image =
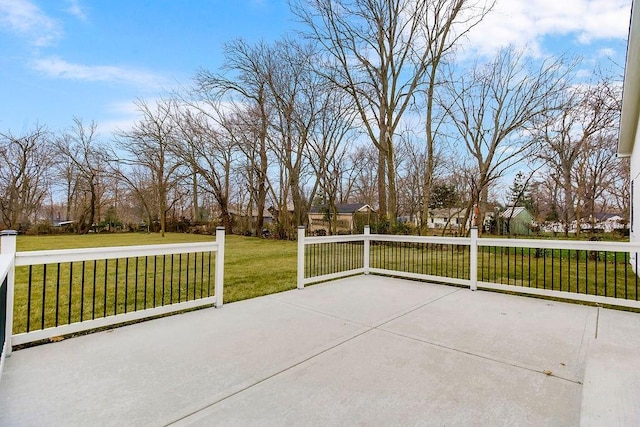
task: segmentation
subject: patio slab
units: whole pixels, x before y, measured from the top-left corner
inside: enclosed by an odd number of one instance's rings
[[[504,294],[465,291],[454,294],[408,314],[383,326],[384,330],[465,352],[540,372],[546,371],[574,382],[581,382],[584,375],[585,355],[589,345],[595,336],[597,308],[539,299],[516,297]]]
[[[217,400],[246,388],[364,331],[361,326],[265,298],[227,305],[220,310],[207,309],[164,318],[15,352],[7,361],[0,386],[0,425],[147,425],[161,425],[200,409]]]
[[[598,321],[598,334],[588,354],[583,393],[581,419],[581,426],[640,425],[640,407],[637,402],[640,397],[640,370],[638,369],[640,361],[640,315],[616,310],[600,309]]]
[[[581,386],[575,383],[457,351],[431,345],[378,330],[373,330],[352,340],[348,346],[341,346],[254,387],[242,394],[233,396],[182,421],[179,425],[293,425],[300,426],[347,425],[533,425],[573,425],[579,419]]]
[[[598,339],[618,332],[605,332],[603,310],[592,307],[374,276],[357,276],[278,294],[169,317],[14,352],[7,362],[0,384],[0,425],[332,425],[356,424],[377,425],[473,424],[480,425],[578,425],[580,420],[585,361],[593,345],[598,317],[601,322]],[[612,311],[611,324],[624,323],[630,334],[640,328],[639,315],[618,319]]]
[[[360,275],[346,278],[333,282],[320,283],[306,288],[304,292],[286,292],[269,296],[277,300],[302,307],[371,327],[379,325],[445,296],[463,290],[460,288],[424,283],[416,287],[416,282],[375,275],[364,276]]]

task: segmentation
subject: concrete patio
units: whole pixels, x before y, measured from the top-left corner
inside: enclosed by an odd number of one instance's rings
[[[0,383],[0,425],[354,425],[626,425],[639,423],[640,380],[637,367],[640,353],[640,315],[580,305],[373,276],[358,276],[292,291],[160,319],[18,351],[9,358]]]

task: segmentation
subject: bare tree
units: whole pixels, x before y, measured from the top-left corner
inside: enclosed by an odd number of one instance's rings
[[[242,118],[242,127],[238,129],[239,147],[245,155],[248,165],[247,171],[249,179],[247,185],[252,197],[249,206],[249,214],[255,202],[256,218],[256,233],[260,232],[264,226],[264,216],[268,191],[268,129],[271,115],[268,104],[267,75],[264,64],[268,49],[265,43],[250,45],[244,40],[239,39],[224,45],[225,63],[222,70],[232,74],[231,76],[213,73],[207,70],[200,70],[195,79],[196,86],[195,91],[196,99],[204,101],[205,105],[218,103],[226,96],[225,100],[232,104],[237,118]],[[234,95],[238,97],[238,102],[234,103],[235,99]]]
[[[100,218],[100,208],[103,201],[104,187],[104,180],[106,169],[105,149],[97,138],[97,124],[93,121],[86,127],[81,119],[74,117],[74,125],[57,139],[56,146],[62,157],[61,162],[61,172],[65,174],[67,180],[67,205],[76,206],[74,221],[76,222],[77,232],[81,234],[87,233]]]
[[[23,135],[15,135],[10,132],[0,134],[0,219],[5,228],[25,228],[31,220],[36,220],[35,216],[49,191],[49,173],[55,158],[52,154],[50,135],[44,126],[38,125]]]
[[[630,212],[630,203],[631,199],[630,190],[630,161],[626,158],[619,158],[617,164],[616,162],[615,170],[612,174],[612,179],[607,190],[609,201],[610,199],[612,208],[619,212],[622,218],[623,225],[627,225],[629,220]]]
[[[318,180],[309,171],[307,152],[323,105],[324,87],[314,69],[314,60],[317,56],[314,46],[301,44],[291,39],[285,39],[276,43],[270,52],[266,66],[269,71],[267,75],[267,85],[273,104],[274,117],[271,123],[272,135],[270,139],[272,150],[277,159],[279,182],[277,186],[271,185],[274,198],[278,203],[280,235],[284,236],[293,232],[292,226],[305,224],[310,203],[318,187],[315,182],[311,183],[309,194],[305,194],[304,187],[307,180]],[[293,204],[293,211],[291,215],[287,206],[289,201]]]
[[[179,168],[183,165],[175,154],[176,138],[176,130],[172,115],[177,105],[175,100],[161,100],[153,107],[143,100],[139,99],[135,103],[142,117],[129,131],[120,131],[118,135],[118,147],[127,156],[118,160],[123,164],[140,166],[148,170],[151,176],[152,189],[157,203],[157,216],[160,223],[160,234],[165,237],[167,213],[173,201],[168,200],[172,190],[178,183],[180,178],[178,174]]]
[[[561,219],[565,227],[565,234],[568,234],[569,223],[578,217],[576,210],[579,206],[578,199],[578,183],[575,179],[575,173],[581,157],[589,156],[589,149],[592,139],[597,138],[604,132],[610,132],[615,128],[620,110],[620,97],[615,84],[609,80],[605,79],[594,85],[587,85],[570,88],[563,93],[562,108],[555,111],[549,111],[545,120],[541,121],[537,130],[538,138],[541,144],[537,156],[544,161],[558,180],[563,192],[563,203],[561,207]]]
[[[357,146],[349,155],[349,162],[354,166],[348,178],[350,187],[349,192],[351,201],[359,203],[369,204],[371,206],[376,206],[378,201],[378,195],[376,186],[377,160],[377,154],[374,147],[368,146]]]
[[[578,162],[575,175],[575,181],[580,192],[578,195],[584,216],[589,220],[591,232],[594,230],[600,214],[605,213],[609,208],[608,190],[617,182],[616,171],[621,160],[616,158],[617,148],[617,139],[615,134],[599,134],[591,139]]]
[[[228,233],[233,233],[229,204],[231,181],[231,169],[237,149],[237,144],[233,134],[235,130],[233,120],[227,117],[215,106],[211,106],[214,110],[208,114],[188,108],[180,108],[174,118],[177,130],[176,139],[180,142],[176,145],[175,150],[185,163],[197,173],[208,185],[204,188],[211,192],[217,203],[223,225]]]
[[[337,233],[337,203],[344,202],[343,183],[347,169],[346,157],[350,142],[357,135],[353,125],[356,113],[350,101],[342,96],[342,92],[336,88],[329,82],[325,82],[322,93],[318,97],[317,119],[309,140],[308,149],[309,163],[316,177],[315,186],[310,193],[311,199],[319,191],[320,199],[327,208],[330,220],[329,232],[333,234]],[[308,200],[310,205],[312,200]]]
[[[468,203],[465,224],[472,211],[474,205],[478,205],[478,225],[483,223],[487,205],[489,186],[515,164],[530,153],[535,141],[530,132],[535,121],[545,113],[555,109],[558,96],[565,88],[566,82],[564,78],[570,69],[561,60],[545,61],[535,70],[532,63],[523,57],[523,53],[512,48],[501,50],[492,62],[476,66],[470,73],[461,75],[447,85],[452,101],[447,111],[452,123],[474,162],[477,173]]]
[[[330,78],[353,99],[363,125],[369,138],[378,151],[377,178],[379,209],[382,215],[386,215],[393,224],[396,220],[397,206],[397,196],[393,138],[404,114],[411,106],[416,92],[424,86],[426,76],[437,68],[441,58],[434,55],[444,55],[455,42],[460,37],[486,13],[487,7],[480,7],[478,13],[472,13],[472,7],[485,2],[461,0],[299,0],[293,6],[293,12],[307,25],[311,37],[319,42],[328,55],[327,66],[331,71]]]
[[[425,126],[426,148],[422,198],[423,211],[421,216],[424,222],[429,216],[431,192],[438,165],[439,153],[446,138],[440,137],[440,129],[445,115],[436,120],[437,98],[437,90],[441,85],[441,68],[448,60],[461,40],[493,9],[496,1],[442,0],[432,1],[431,7],[427,1],[428,14],[426,14],[427,20],[425,27],[427,46],[431,62],[426,74],[425,95]]]

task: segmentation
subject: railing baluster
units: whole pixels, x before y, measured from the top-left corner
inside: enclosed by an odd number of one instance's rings
[[[45,329],[45,319],[46,297],[46,284],[47,266],[48,265],[44,264],[43,269],[43,277],[42,298],[41,320],[41,329]]]
[[[190,255],[188,252],[186,255],[186,286],[185,297],[185,301],[189,301],[189,277],[190,259]]]
[[[196,292],[197,290],[197,253],[194,253],[194,257],[193,255],[194,261],[193,281],[194,282],[193,291],[193,299],[196,300],[197,298]]]
[[[108,270],[108,261],[109,260],[105,259],[104,266],[104,285],[103,306],[103,317],[106,317],[107,307],[107,290]]]
[[[635,290],[636,300],[638,300],[638,278],[640,274],[640,270],[638,270],[638,253],[636,253],[635,262],[635,286]]]
[[[572,275],[571,277],[572,271],[572,252],[570,248],[566,250],[567,254],[567,261],[566,276],[565,280],[566,282],[567,292],[573,292],[571,286],[572,288]]]
[[[134,296],[135,294],[134,301],[134,311],[137,311],[138,303],[138,293],[139,273],[139,257],[136,257],[135,273],[134,290]]]
[[[589,253],[588,251],[584,251],[585,253],[585,281],[587,289],[587,295],[588,293],[589,282],[588,277],[589,277],[588,270],[589,257]],[[597,295],[597,285],[596,287],[595,285],[593,294],[596,295]]]
[[[546,276],[547,278],[546,271],[546,267],[547,263],[546,258],[546,249],[543,249],[543,289],[546,289]]]
[[[559,250],[559,290],[562,291],[562,271],[563,273],[562,264],[562,258],[563,260],[562,250]]]
[[[118,286],[118,279],[119,259],[115,259],[115,268],[114,289],[114,315],[117,315],[117,306]]]
[[[531,249],[529,246],[528,251],[528,260],[527,264],[528,268],[528,287],[531,287]]]
[[[580,285],[580,252],[577,248],[576,251],[576,290]],[[589,293],[589,284],[585,281],[584,293],[587,294]]]
[[[28,296],[27,305],[27,312],[26,327],[28,333],[30,330],[31,311],[32,291],[32,275],[33,265],[29,265],[28,282],[28,293],[27,298]]]
[[[157,271],[157,255],[155,255],[153,259],[153,306],[151,307],[156,307],[156,297]]]
[[[66,323],[71,324],[72,302],[72,294],[73,272],[73,262],[69,262],[69,285],[68,306],[68,319]]]
[[[147,307],[147,293],[148,273],[148,256],[145,256],[144,271],[144,297],[143,304],[144,309],[148,308]]]
[[[59,310],[60,302],[59,298],[60,294],[60,263],[57,263],[56,282],[56,287],[55,308],[55,323],[54,321],[56,328],[59,324]]]
[[[92,303],[92,320],[95,319],[96,307],[96,300],[97,278],[97,260],[94,260],[93,265],[93,281],[92,286],[93,284]]]
[[[124,303],[124,313],[128,313],[128,289],[129,269],[129,262],[130,258],[128,257],[126,258],[125,259],[125,282]]]
[[[215,253],[217,252],[211,252],[211,251],[206,253],[207,264],[206,271],[206,276],[205,274],[207,285],[207,296],[211,296],[210,289],[210,274],[211,260]]]
[[[179,254],[178,277],[178,302],[182,301],[181,296],[182,298],[182,254]]]
[[[174,279],[173,281],[174,271],[174,256],[172,253],[171,258],[171,263],[170,270],[171,268],[170,285],[170,303],[173,303],[173,285]],[[210,260],[209,262],[209,268],[210,266]],[[209,282],[209,287],[210,285],[210,280]]]
[[[203,298],[204,290],[204,279],[203,281],[204,275],[204,257],[205,253],[203,251],[201,254],[201,259],[200,278],[200,298]],[[164,287],[164,282],[163,285]]]
[[[554,290],[555,274],[555,268],[554,264],[555,258],[555,250],[553,249],[551,249],[551,290]]]

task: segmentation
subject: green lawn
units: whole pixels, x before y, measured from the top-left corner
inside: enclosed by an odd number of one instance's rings
[[[208,267],[209,261],[208,253],[181,259],[176,257],[172,274],[170,256],[145,259],[113,260],[108,262],[106,274],[104,261],[81,263],[61,264],[59,273],[57,264],[49,265],[43,278],[43,266],[34,266],[31,271],[32,278],[31,297],[28,299],[29,267],[19,267],[16,272],[16,285],[14,327],[15,334],[26,331],[28,310],[30,314],[30,330],[41,329],[43,298],[45,303],[44,327],[55,326],[56,318],[63,325],[70,316],[72,321],[84,320],[156,305],[206,295],[209,289],[213,293],[213,256],[211,263],[211,274]],[[297,247],[295,242],[272,240],[231,235],[226,237],[225,256],[224,303],[226,303],[292,289],[296,287],[296,255]],[[17,251],[156,244],[215,241],[214,236],[173,233],[166,234],[164,238],[158,234],[129,233],[123,234],[58,235],[52,236],[18,236]],[[43,295],[43,283],[45,283],[45,299]],[[115,269],[119,272],[116,281]],[[211,281],[206,280],[210,273]],[[58,307],[53,303],[59,301]]]

